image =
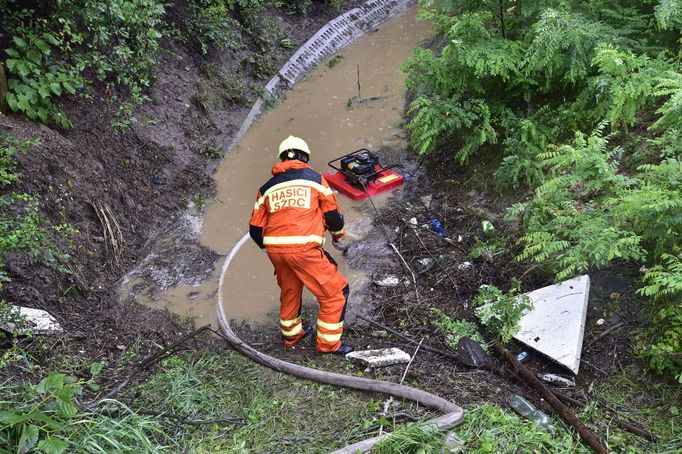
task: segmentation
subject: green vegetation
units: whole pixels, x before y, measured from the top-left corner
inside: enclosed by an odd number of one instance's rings
[[[15,385],[10,382],[4,382],[0,394],[0,453],[16,453],[37,452],[48,454],[57,454],[65,452],[99,453],[104,452],[139,452],[164,451],[156,438],[166,436],[152,418],[138,416],[129,410],[121,418],[114,418],[80,409],[77,399],[83,394],[84,386],[93,387],[96,376],[101,371],[102,365],[94,362],[90,368],[90,379],[80,380],[73,376],[57,373],[51,373],[37,384]]]
[[[70,228],[66,225],[51,225],[40,213],[38,209],[40,198],[35,195],[5,191],[0,194],[0,288],[9,280],[5,267],[6,256],[11,253],[18,253],[23,254],[30,260],[34,262],[41,262],[65,272],[64,265],[69,256],[60,249],[53,238],[61,236],[61,232],[68,232]],[[37,145],[37,141],[17,141],[13,136],[6,134],[0,134],[0,190],[4,190],[12,184],[17,182],[21,176],[16,167],[16,158],[18,154],[25,153],[32,147]],[[0,312],[7,314],[6,310],[0,309]],[[0,299],[0,306],[5,302]]]
[[[286,448],[286,452],[318,452],[332,443],[342,443],[356,437],[357,427],[352,426],[367,417],[367,406],[357,396],[332,387],[317,385],[272,372],[254,364],[237,353],[226,352],[222,354],[204,353],[169,358],[161,364],[162,371],[140,389],[144,400],[139,402],[144,408],[160,408],[195,419],[208,419],[234,416],[244,419],[244,424],[226,428],[218,425],[204,427],[197,433],[185,433],[176,439],[189,452],[259,452]],[[328,437],[329,433],[335,434],[332,440]]]
[[[561,280],[588,270],[625,262],[647,267],[639,293],[652,301],[653,328],[643,336],[640,351],[655,371],[672,373],[682,383],[682,277],[679,266],[682,252],[682,139],[682,51],[680,33],[682,26],[682,2],[675,0],[565,2],[561,0],[422,2],[422,15],[433,20],[444,45],[436,50],[420,49],[406,66],[408,87],[414,94],[408,126],[413,146],[422,155],[438,149],[453,149],[451,159],[461,166],[479,160],[498,163],[494,175],[499,192],[512,192],[531,189],[531,196],[511,206],[509,216],[522,222],[521,252],[517,259],[538,262]]]
[[[484,325],[499,337],[502,342],[507,343],[518,332],[519,327],[518,323],[524,311],[531,310],[533,306],[530,298],[525,295],[515,295],[518,291],[518,282],[514,286],[508,293],[505,293],[493,285],[484,285],[480,287],[478,295],[474,301],[475,308],[474,312],[481,322]]]
[[[126,128],[132,116],[132,107],[146,100],[144,89],[150,85],[153,70],[160,48],[160,41],[168,32],[163,23],[165,9],[162,2],[155,0],[107,2],[92,0],[81,2],[69,0],[29,9],[10,1],[4,2],[0,6],[4,20],[0,32],[3,36],[12,37],[15,47],[4,50],[10,56],[6,64],[10,74],[7,101],[12,110],[26,113],[30,118],[67,127],[71,126],[70,122],[55,105],[56,99],[64,93],[72,94],[97,80],[103,83],[114,101],[121,97],[116,125]],[[121,88],[121,96],[112,91],[116,86]]]
[[[539,426],[533,421],[524,419],[513,413],[492,405],[483,405],[467,413],[463,424],[455,430],[464,442],[465,452],[476,453],[498,453],[502,454],[519,452],[576,453],[586,453],[591,451],[579,443],[574,436],[564,428],[560,421],[554,420],[552,422],[559,425],[558,433],[554,436],[548,431]]]
[[[195,106],[205,112],[224,107],[229,104],[236,105],[246,105],[249,100],[247,88],[241,80],[231,77],[227,74],[223,73],[219,68],[213,65],[206,65],[202,71],[202,78],[196,83],[196,93],[192,96],[192,101]]]
[[[22,112],[32,119],[46,123],[53,122],[65,128],[71,127],[71,123],[57,108],[54,104],[54,98],[60,96],[63,91],[73,94],[82,86],[82,80],[76,71],[60,61],[52,61],[51,55],[53,51],[51,46],[60,44],[52,33],[45,33],[40,35],[32,31],[28,31],[19,36],[14,35],[13,40],[15,47],[4,49],[9,58],[5,62],[8,72],[8,92],[6,98],[7,103],[12,110]]]
[[[4,383],[0,391],[0,445],[17,452],[22,442],[22,434],[26,433],[33,445],[49,443],[63,447],[62,451],[43,449],[36,452],[232,452],[236,453],[286,450],[290,452],[322,452],[361,439],[366,433],[363,428],[376,427],[376,418],[372,416],[382,404],[374,402],[367,403],[364,397],[335,388],[303,381],[270,371],[231,351],[216,353],[203,350],[167,358],[160,363],[158,372],[137,388],[129,390],[128,394],[138,396],[124,406],[122,398],[102,403],[96,412],[83,408],[79,402],[88,402],[97,390],[96,379],[103,366],[97,362],[91,366],[88,379],[77,380],[71,375],[51,374],[36,385]],[[144,415],[145,410],[170,413],[194,421],[215,421],[214,423],[190,425],[177,424],[174,418]],[[118,367],[124,366],[126,361],[123,356],[118,362]]]
[[[457,351],[457,347],[459,342],[463,337],[467,337],[481,345],[485,349],[489,348],[478,330],[478,326],[474,323],[466,320],[459,320],[453,319],[437,308],[431,308],[431,311],[437,318],[431,321],[432,325],[445,334],[445,340],[448,347],[454,351]]]
[[[519,331],[519,320],[524,312],[533,308],[532,302],[528,296],[518,294],[520,283],[514,281],[512,287],[506,294],[494,285],[482,285],[473,303],[475,315],[486,328],[503,342],[508,342]],[[444,333],[446,343],[452,350],[456,351],[460,338],[467,337],[481,345],[484,349],[488,350],[488,345],[480,333],[476,324],[465,320],[455,320],[437,308],[431,308],[431,312],[437,317],[430,323]]]
[[[0,0],[0,39],[9,43],[5,50],[8,81],[7,103],[12,111],[22,113],[35,120],[68,128],[73,125],[58,106],[58,99],[65,94],[92,97],[96,89],[109,99],[116,109],[113,125],[126,131],[132,122],[138,121],[133,114],[134,107],[148,100],[147,90],[153,82],[164,42],[193,42],[205,56],[212,50],[237,50],[244,47],[245,40],[252,39],[259,51],[245,58],[243,62],[258,79],[266,79],[275,72],[272,53],[293,47],[293,42],[283,34],[281,25],[276,19],[261,13],[266,4],[261,0],[204,0],[189,3],[189,18],[178,22],[170,12],[175,6],[159,0],[124,1],[108,2],[97,0],[65,0],[26,7],[20,1]],[[243,102],[243,96],[238,96],[235,102]]]
[[[508,453],[531,452],[556,453],[586,453],[591,452],[579,443],[562,425],[554,435],[536,424],[534,421],[527,420],[493,405],[486,404],[466,412],[463,423],[453,430],[456,437],[449,435],[454,451],[479,454],[488,453]],[[440,453],[445,443],[445,433],[430,429],[422,423],[414,423],[398,429],[373,449],[371,453]]]
[[[434,453],[449,452],[442,450],[446,447],[443,441],[443,433],[432,427],[424,423],[413,423],[396,429],[395,431],[391,432],[390,436],[383,440],[372,448],[371,454],[391,454]]]
[[[646,446],[643,440],[628,432],[616,431],[616,426],[602,408],[591,404],[578,415],[583,419],[598,424],[608,422],[611,435],[609,441],[610,447],[615,451],[629,452],[624,448],[629,446],[632,451],[641,452],[674,453],[682,451],[682,439],[679,428],[682,421],[677,407],[682,398],[682,388],[659,382],[653,382],[649,376],[640,373],[637,368],[631,368],[608,378],[591,392],[591,397],[595,400],[607,402],[620,413],[620,417],[636,421],[658,436],[660,441],[653,446]]]
[[[204,348],[170,357],[160,362],[155,373],[137,387],[132,384],[114,399],[103,402],[95,409],[89,409],[85,403],[98,399],[100,375],[107,371],[106,383],[110,380],[111,369],[129,367],[129,362],[137,358],[133,348],[105,370],[101,363],[80,364],[77,357],[57,355],[50,360],[68,373],[44,373],[21,348],[13,347],[7,351],[9,360],[2,365],[18,364],[29,369],[26,376],[31,382],[4,381],[0,387],[0,453],[32,452],[51,453],[81,452],[86,453],[116,452],[127,453],[153,452],[234,453],[271,451],[302,452],[325,452],[376,434],[380,427],[390,422],[375,415],[382,407],[382,402],[370,401],[364,396],[332,387],[299,380],[264,368],[229,350],[214,352]],[[185,424],[172,417],[158,416],[155,411],[182,417],[186,421],[216,421],[207,423]],[[154,343],[141,339],[135,346],[146,349]]]
[[[560,453],[586,453],[591,451],[580,443],[559,418],[552,418],[553,428],[549,431],[537,425],[534,421],[525,419],[510,411],[504,410],[494,405],[486,404],[467,411],[463,423],[454,429],[455,437],[431,430],[422,423],[415,423],[396,429],[391,436],[373,449],[372,453],[439,453],[448,439],[464,453],[512,453],[527,452]],[[679,434],[679,413],[674,403],[680,400],[680,390],[660,383],[652,387],[644,380],[633,382],[624,373],[607,379],[600,389],[595,391],[593,397],[604,399],[621,410],[624,415],[643,424],[659,437],[660,441],[653,445],[634,435],[620,430],[598,406],[591,405],[580,411],[576,416],[592,425],[608,425],[602,429],[607,433],[606,443],[611,452],[642,453],[646,452],[675,453],[682,449],[682,439]]]
[[[215,47],[219,49],[225,49],[238,50],[242,45],[241,26],[237,20],[231,17],[233,6],[225,2],[218,0],[203,0],[190,3],[190,8],[193,13],[188,25],[189,31],[199,45],[202,53],[207,54],[210,48]]]
[[[18,141],[10,134],[0,134],[0,190],[4,191],[0,195],[0,289],[10,280],[6,270],[6,259],[9,254],[22,254],[31,262],[41,262],[60,270],[66,272],[65,264],[70,256],[59,248],[54,238],[61,238],[73,230],[67,225],[51,225],[39,212],[38,207],[40,203],[39,196],[9,191],[6,188],[20,180],[21,175],[16,168],[16,155],[28,152],[30,148],[37,145],[38,141]],[[14,310],[12,304],[0,298],[0,324],[11,323],[20,329],[26,321]],[[0,368],[5,364],[4,356],[0,361]],[[6,337],[4,332],[0,332],[0,338]]]

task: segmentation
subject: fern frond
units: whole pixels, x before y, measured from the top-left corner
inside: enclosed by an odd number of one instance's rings
[[[655,15],[658,26],[664,30],[682,26],[682,0],[659,0],[659,4],[655,8]]]

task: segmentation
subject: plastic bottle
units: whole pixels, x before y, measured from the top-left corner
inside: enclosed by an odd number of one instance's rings
[[[516,356],[516,358],[519,362],[523,362],[529,359],[534,356],[534,353],[529,351],[523,351]]]
[[[445,236],[445,231],[441,223],[438,219],[432,219],[430,223],[431,227],[432,230],[437,234],[442,237]]]
[[[551,421],[549,416],[540,410],[538,410],[529,402],[521,396],[514,394],[510,400],[510,405],[516,412],[525,417],[534,421],[543,428],[548,428]]]

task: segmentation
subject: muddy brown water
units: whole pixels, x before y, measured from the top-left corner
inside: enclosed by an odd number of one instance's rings
[[[362,37],[341,51],[335,59],[336,65],[322,64],[286,94],[286,98],[272,110],[263,114],[222,162],[214,176],[217,186],[217,196],[207,204],[204,214],[204,225],[200,240],[203,245],[223,255],[245,234],[258,188],[271,176],[270,170],[276,161],[275,155],[279,142],[291,134],[304,138],[312,150],[310,165],[319,172],[328,171],[327,161],[360,148],[377,150],[383,147],[404,146],[400,127],[404,102],[404,76],[399,67],[411,56],[411,50],[430,34],[430,25],[416,18],[415,7],[390,20],[379,29]],[[269,315],[277,311],[279,293],[273,274],[273,268],[265,254],[250,241],[236,256],[225,282],[223,298],[230,318],[255,322],[270,321]],[[196,287],[184,286],[171,288],[152,300],[141,301],[155,308],[165,308],[174,313],[194,318],[197,324],[211,323],[216,326],[215,306],[218,276],[221,263],[216,263],[214,277]],[[338,198],[350,232],[362,237],[369,224],[367,220],[371,215],[367,201],[355,202],[338,193]],[[353,290],[359,288],[367,279],[365,274],[349,269],[341,254],[331,250]],[[349,105],[350,99],[358,96],[358,65],[360,74],[360,93],[365,102]],[[306,293],[303,304],[315,304],[312,296]],[[374,199],[379,204],[387,198],[385,194]]]

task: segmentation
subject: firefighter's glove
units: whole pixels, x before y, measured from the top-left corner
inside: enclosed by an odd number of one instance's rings
[[[342,251],[346,251],[349,247],[352,241],[352,239],[346,233],[344,229],[340,234],[336,235],[332,235],[332,246],[336,249]]]

